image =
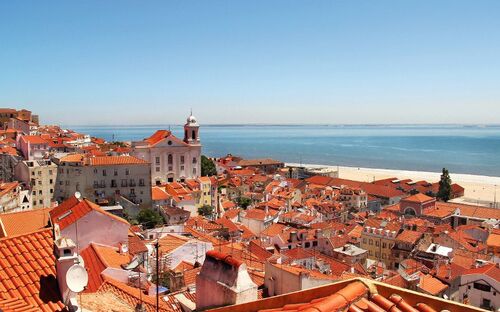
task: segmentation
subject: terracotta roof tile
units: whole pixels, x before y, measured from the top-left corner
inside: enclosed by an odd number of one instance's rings
[[[130,225],[127,221],[104,210],[98,205],[86,199],[80,199],[74,196],[72,196],[58,206],[54,208],[50,211],[50,216],[53,224],[58,224],[61,230],[72,224],[87,214],[92,211],[96,211],[109,217],[115,220]]]
[[[29,305],[33,305],[44,311],[66,311],[64,304],[61,301],[57,280],[55,274],[55,258],[53,255],[53,243],[52,232],[49,228],[18,236],[0,239],[0,298],[7,299],[23,299]]]
[[[90,157],[89,160],[90,165],[95,166],[120,165],[143,164],[148,164],[148,162],[146,161],[133,156],[101,156],[99,157]]]
[[[43,228],[48,227],[49,215],[51,208],[45,208],[41,209],[38,209],[26,211],[10,213],[0,214],[0,220],[3,225],[3,232],[0,228],[0,237],[13,236],[29,233]]]

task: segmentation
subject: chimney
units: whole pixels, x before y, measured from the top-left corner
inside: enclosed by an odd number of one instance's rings
[[[319,238],[322,237],[322,230],[320,229],[316,229],[315,232],[315,236],[317,240]]]
[[[58,237],[54,242],[54,253],[56,260],[56,271],[57,279],[62,300],[70,311],[81,311],[77,301],[77,293],[71,291],[68,282],[67,274],[70,268],[79,262],[76,250],[76,245],[70,238]],[[54,230],[58,232],[58,227]]]
[[[200,311],[212,308],[254,301],[258,299],[257,292],[257,286],[250,277],[245,264],[229,255],[213,250],[206,252],[206,257],[200,272],[196,278],[196,310]]]
[[[121,242],[119,245],[119,250],[120,254],[128,254],[129,249],[128,248],[128,243],[126,242]]]
[[[292,242],[296,242],[298,240],[297,237],[297,232],[295,231],[291,231],[290,234],[290,241]]]

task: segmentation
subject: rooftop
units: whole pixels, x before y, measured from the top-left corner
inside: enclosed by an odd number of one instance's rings
[[[23,301],[27,304],[36,307],[38,311],[65,311],[65,305],[61,302],[55,269],[55,258],[53,254],[53,239],[51,229],[45,229],[17,236],[0,239],[0,300],[13,299],[19,299]]]
[[[208,310],[214,312],[245,312],[256,311],[265,312],[292,311],[315,312],[344,311],[354,312],[367,311],[375,311],[379,312],[388,311],[402,311],[406,312],[421,311],[432,312],[446,310],[457,312],[485,311],[475,307],[462,304],[383,283],[361,278],[355,278],[301,291],[286,294],[241,304]]]

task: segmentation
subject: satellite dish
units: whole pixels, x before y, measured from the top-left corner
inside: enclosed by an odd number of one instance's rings
[[[86,270],[83,266],[76,264],[71,266],[68,270],[66,274],[66,283],[68,287],[72,292],[77,293],[82,292],[87,285],[88,283],[88,275]]]
[[[78,255],[78,260],[77,264],[79,264],[81,266],[85,266],[84,260],[82,256],[80,255]]]

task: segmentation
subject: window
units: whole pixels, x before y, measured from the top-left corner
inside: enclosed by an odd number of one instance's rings
[[[312,244],[313,248],[314,247],[318,246],[318,241],[313,241]]]
[[[371,239],[369,239],[369,245],[373,245],[373,240]]]
[[[366,238],[363,238],[363,242],[365,245],[367,241]]]
[[[184,156],[180,156],[180,163],[183,164],[184,164],[185,160],[185,157]]]
[[[160,163],[160,157],[157,156],[155,159],[156,164],[159,165]]]
[[[491,300],[483,298],[482,300],[482,304],[481,307],[485,309],[490,309],[491,307]]]
[[[193,168],[193,175],[196,175],[196,168]]]
[[[94,188],[98,188],[99,186],[99,185],[98,181],[94,181],[93,185],[94,183]]]
[[[117,185],[116,180],[112,179],[114,180],[111,180],[111,187],[117,187]]]
[[[169,154],[168,157],[168,164],[171,165],[173,164],[173,158],[172,154]]]
[[[184,165],[180,166],[180,170],[183,171],[184,170],[184,166],[182,166]]]
[[[378,247],[379,245],[379,241],[375,241],[375,246]]]
[[[129,175],[129,169],[127,168],[125,172],[126,175]]]
[[[195,157],[193,157],[192,163],[195,164],[197,163],[197,158]]]
[[[49,175],[52,175],[53,173],[53,171],[51,170],[49,170]]]
[[[145,186],[145,184],[144,179],[139,179],[139,186]]]
[[[42,205],[43,204],[43,200],[39,200],[39,204]]]
[[[155,171],[156,169],[156,172],[160,172],[160,167],[156,167]]]
[[[50,189],[50,193],[53,194],[53,189]]]
[[[130,194],[133,195],[135,195],[135,189],[131,188],[130,190]]]
[[[310,246],[310,242],[305,242],[305,248],[309,248]]]
[[[49,182],[51,185],[53,183],[53,179],[50,179]]]
[[[98,171],[95,167],[94,172],[94,174],[97,174]]]
[[[122,179],[121,182],[121,186],[123,187],[127,187],[127,180],[126,179]]]
[[[476,282],[474,282],[474,288],[482,291],[489,292],[491,291],[491,286]]]
[[[105,168],[103,171],[102,169],[102,175],[105,176],[107,175],[106,172]]]
[[[114,176],[117,176],[118,174],[118,170],[116,169],[114,169]]]

